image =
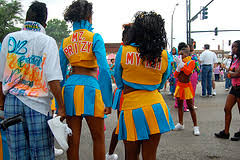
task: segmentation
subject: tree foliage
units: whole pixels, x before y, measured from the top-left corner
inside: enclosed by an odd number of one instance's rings
[[[17,0],[12,0],[9,2],[8,2],[5,0],[0,0],[0,41],[2,41],[5,36],[9,33],[14,32],[20,30],[20,28],[16,27],[15,28],[16,24],[21,24],[23,21],[21,13],[22,13],[22,7],[21,3]]]
[[[48,35],[52,37],[56,40],[58,44],[60,44],[64,38],[68,37],[70,32],[71,32],[68,28],[68,27],[65,21],[63,20],[56,19],[52,19],[47,22],[46,32],[47,34]]]

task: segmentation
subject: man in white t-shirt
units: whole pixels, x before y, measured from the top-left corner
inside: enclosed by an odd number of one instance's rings
[[[47,124],[47,120],[51,118],[51,113],[50,102],[53,94],[59,106],[58,115],[64,118],[65,116],[65,109],[61,94],[60,81],[63,79],[61,71],[57,44],[55,40],[45,34],[45,30],[47,17],[47,11],[46,4],[35,1],[32,3],[27,12],[26,19],[22,30],[8,34],[4,39],[2,44],[2,48],[0,56],[0,110],[4,109],[5,119],[20,113],[24,118],[24,122],[10,127],[6,130],[10,155],[10,159],[44,159],[49,160],[54,159],[54,139],[50,129]]]
[[[209,50],[210,49],[210,45],[205,43],[204,48],[205,51],[201,53],[200,58],[201,65],[202,71],[202,96],[205,97],[206,95],[206,91],[207,89],[207,94],[208,96],[212,96],[212,78],[213,66],[215,67],[217,63],[217,57],[215,53]]]
[[[225,76],[225,90],[228,91],[230,89],[231,85],[231,79],[227,77],[227,73],[230,67],[232,60],[232,53],[229,53],[228,58],[227,56],[227,60],[226,58],[223,63],[224,64],[224,68],[225,72],[224,70],[225,74],[224,73]]]

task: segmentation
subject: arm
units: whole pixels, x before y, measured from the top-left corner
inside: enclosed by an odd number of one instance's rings
[[[61,116],[61,119],[62,121],[65,117],[65,106],[63,102],[62,96],[63,95],[58,93],[62,93],[60,85],[60,81],[58,80],[54,80],[49,82],[48,81],[48,86],[49,84],[50,89],[54,96],[56,101],[57,101],[58,107],[58,116]]]
[[[2,90],[2,84],[4,71],[6,62],[7,47],[8,45],[8,36],[6,36],[3,41],[3,43],[2,47],[0,42],[0,52],[1,50],[0,55],[0,110],[4,110],[4,106],[3,108],[4,104],[5,98],[4,94]]]
[[[183,70],[184,74],[189,75],[192,73],[195,67],[195,62],[192,60],[187,66],[187,62],[181,70],[182,72]]]
[[[123,89],[124,86],[122,78],[122,70],[121,61],[122,51],[122,47],[121,45],[116,56],[115,64],[115,68],[114,77],[116,82],[117,88],[122,89]]]
[[[2,91],[2,82],[0,82],[0,110],[4,110],[4,103],[5,97]]]
[[[61,119],[62,121],[65,116],[65,107],[63,101],[61,92],[60,81],[63,80],[60,64],[60,61],[58,52],[58,48],[56,42],[53,38],[50,38],[46,45],[44,49],[44,53],[47,55],[45,64],[43,69],[44,69],[45,76],[51,91],[53,94],[59,107],[58,110],[58,116],[61,116]]]
[[[112,99],[112,84],[110,75],[109,70],[109,66],[107,62],[106,56],[106,52],[104,42],[100,34],[95,34],[93,38],[93,52],[94,52],[97,59],[97,63],[99,67],[99,73],[98,80],[100,87],[104,103],[106,107],[104,111],[106,115],[111,113]]]
[[[215,53],[213,52],[214,55],[213,60],[214,65],[213,68],[216,68],[217,66],[217,57]]]
[[[180,72],[178,72],[177,69],[174,73],[174,78],[178,78],[178,76]]]
[[[63,79],[60,84],[62,88],[64,84],[65,83],[67,70],[67,66],[69,62],[67,58],[66,59],[66,55],[65,55],[62,47],[63,43],[62,41],[62,44],[59,50],[60,62],[61,68]]]
[[[164,85],[169,77],[171,73],[172,69],[171,63],[173,62],[173,59],[171,55],[170,54],[166,54],[168,55],[168,60],[167,58],[168,62],[168,64],[167,62],[168,66],[167,69],[163,75],[162,77],[162,81],[159,88],[161,89],[165,86]]]
[[[234,71],[236,72],[229,71],[228,73],[230,78],[239,78],[240,76],[240,65],[239,68]]]

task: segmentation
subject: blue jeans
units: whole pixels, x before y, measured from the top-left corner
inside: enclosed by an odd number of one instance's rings
[[[205,96],[206,94],[206,90],[207,88],[207,93],[208,95],[212,95],[212,66],[210,65],[202,65],[202,95]]]
[[[229,89],[232,85],[231,83],[231,79],[227,77],[226,76],[225,83],[225,89]]]

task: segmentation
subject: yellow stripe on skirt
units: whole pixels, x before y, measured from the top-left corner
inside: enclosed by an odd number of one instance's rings
[[[134,91],[130,93],[124,95],[124,99],[121,113],[120,114],[118,125],[116,131],[120,140],[135,141],[140,140],[149,139],[149,135],[167,132],[174,129],[174,125],[169,109],[164,100],[161,94],[156,90],[152,91],[141,90],[137,91]]]
[[[103,118],[104,116],[104,104],[102,98],[101,90],[95,88],[90,86],[78,85],[74,86],[65,86],[63,89],[63,94],[66,111],[66,115],[71,116],[91,116]]]

